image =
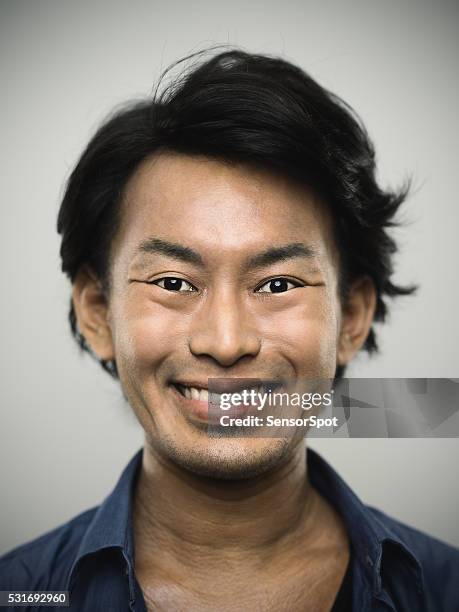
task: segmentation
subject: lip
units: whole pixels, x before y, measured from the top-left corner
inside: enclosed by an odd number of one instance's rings
[[[213,415],[209,414],[209,402],[195,399],[187,398],[181,394],[176,385],[191,386],[202,389],[208,389],[204,386],[195,384],[191,385],[189,384],[185,385],[179,382],[171,384],[172,392],[175,400],[182,412],[184,412],[186,416],[191,416],[191,418],[205,424],[211,424],[213,423],[218,424],[219,420],[217,415]]]

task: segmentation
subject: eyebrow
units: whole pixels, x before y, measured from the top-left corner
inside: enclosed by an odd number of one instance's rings
[[[278,262],[296,258],[305,258],[310,260],[316,257],[316,251],[310,246],[297,242],[275,247],[271,247],[249,258],[244,267],[247,269],[254,269],[267,267]],[[156,238],[149,238],[142,241],[137,248],[137,252],[151,254],[159,254],[201,267],[204,267],[204,262],[200,254],[192,248],[176,243]]]
[[[151,254],[161,254],[184,262],[203,267],[204,263],[202,258],[198,252],[188,247],[179,244],[156,238],[149,238],[142,241],[138,247],[136,252]]]
[[[272,247],[256,255],[248,260],[247,264],[247,268],[260,268],[269,266],[278,262],[296,258],[314,259],[317,255],[316,251],[311,247],[299,242],[276,247]]]

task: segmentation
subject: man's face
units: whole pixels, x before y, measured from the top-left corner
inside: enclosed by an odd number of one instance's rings
[[[328,211],[311,194],[286,180],[245,166],[233,166],[203,158],[172,154],[162,154],[143,163],[127,185],[122,204],[122,223],[112,248],[112,280],[108,316],[115,358],[124,393],[145,430],[149,445],[164,458],[200,474],[232,478],[261,473],[285,459],[299,441],[268,438],[209,438],[205,428],[205,404],[182,395],[198,395],[193,387],[207,387],[209,377],[279,379],[334,378],[341,311],[338,293],[338,266]]]

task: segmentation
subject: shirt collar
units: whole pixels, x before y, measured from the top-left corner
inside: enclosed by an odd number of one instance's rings
[[[424,587],[422,567],[419,560],[411,548],[387,525],[380,520],[373,511],[362,502],[342,479],[325,460],[312,449],[308,449],[307,453],[308,471],[311,483],[319,492],[337,511],[345,523],[354,552],[371,581],[371,585],[374,597],[380,595],[383,589],[382,580],[385,572],[390,572],[393,562],[384,564],[385,555],[389,555],[392,560],[396,556],[400,562],[404,564],[413,578],[417,589],[422,591]]]
[[[126,562],[129,578],[130,600],[134,599],[135,588],[134,571],[134,546],[132,522],[132,503],[135,483],[142,461],[143,449],[140,449],[129,462],[122,473],[113,491],[97,509],[82,539],[67,579],[67,590],[69,590],[78,565],[82,559],[100,550],[111,548],[118,549],[122,554]]]
[[[366,570],[370,579],[374,596],[378,596],[382,589],[382,571],[390,571],[390,565],[383,566],[383,558],[388,546],[393,548],[392,554],[396,554],[412,574],[419,588],[423,588],[422,568],[418,559],[412,550],[360,500],[329,464],[312,449],[307,449],[308,472],[311,483],[319,492],[337,511],[345,523],[355,555]],[[135,483],[142,461],[143,449],[140,449],[127,465],[113,491],[99,507],[94,515],[82,540],[68,576],[67,585],[68,591],[79,562],[85,557],[103,549],[112,548],[118,549],[122,553],[127,565],[129,579],[130,597],[133,601],[135,592],[134,563],[134,545],[132,525],[132,503]]]

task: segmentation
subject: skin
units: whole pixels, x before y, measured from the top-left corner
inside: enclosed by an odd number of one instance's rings
[[[349,543],[340,517],[309,483],[305,459],[305,440],[300,436],[285,438],[210,438],[197,415],[183,408],[171,381],[203,381],[210,377],[241,378],[333,378],[337,364],[347,364],[365,342],[375,310],[375,289],[369,278],[356,279],[345,305],[338,295],[339,261],[327,207],[303,187],[262,170],[184,155],[164,153],[144,161],[126,185],[122,203],[122,222],[111,249],[111,286],[107,297],[93,273],[84,266],[75,279],[73,297],[79,328],[94,352],[102,359],[116,359],[122,389],[146,433],[143,463],[135,491],[133,512],[136,574],[149,609],[166,610],[326,610],[332,605],[349,560]],[[307,253],[262,264],[259,256],[272,248],[303,244]],[[194,250],[200,260],[191,262],[157,250],[157,240]],[[168,291],[164,278],[182,278],[184,291]],[[285,292],[272,293],[269,280],[286,278]]]

